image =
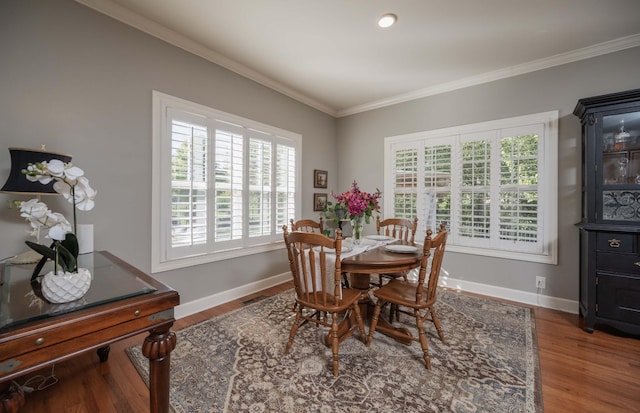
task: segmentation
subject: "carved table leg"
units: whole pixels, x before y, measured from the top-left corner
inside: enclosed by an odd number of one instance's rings
[[[175,348],[177,340],[175,333],[170,330],[172,324],[151,330],[149,336],[145,340],[142,346],[142,354],[149,359],[149,377],[150,399],[150,409],[151,413],[169,413],[169,393],[170,371],[170,353]]]
[[[2,383],[0,386],[0,413],[17,413],[24,404],[25,400],[24,395],[21,389],[13,384],[9,383]]]

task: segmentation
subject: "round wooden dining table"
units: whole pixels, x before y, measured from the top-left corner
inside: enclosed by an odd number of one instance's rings
[[[369,295],[371,274],[378,274],[404,272],[419,267],[423,256],[422,246],[399,240],[388,245],[409,245],[417,247],[416,251],[407,253],[392,252],[386,249],[384,245],[376,247],[359,254],[341,260],[341,269],[343,273],[349,273],[350,283],[350,288],[361,290],[360,308],[363,319],[368,320],[373,312],[373,304],[370,300]],[[411,334],[407,329],[393,327],[385,318],[380,316],[376,330],[392,337],[403,344],[408,345],[412,343]],[[340,341],[346,338],[340,334],[346,332],[355,320],[355,316],[351,314],[345,318],[339,328]]]

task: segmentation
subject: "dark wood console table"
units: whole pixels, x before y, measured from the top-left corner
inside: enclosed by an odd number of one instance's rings
[[[97,350],[102,362],[108,359],[109,344],[127,337],[149,331],[142,347],[143,354],[149,359],[150,383],[150,412],[155,413],[169,413],[169,380],[170,354],[176,344],[176,335],[170,330],[174,322],[174,307],[179,304],[179,296],[177,292],[147,275],[108,252],[95,252],[79,256],[79,266],[89,268],[93,276],[91,287],[83,298],[67,304],[50,304],[38,297],[31,285],[30,280],[33,265],[0,265],[0,413],[14,413],[24,404],[24,397],[10,382],[16,378],[70,358],[85,351]]]

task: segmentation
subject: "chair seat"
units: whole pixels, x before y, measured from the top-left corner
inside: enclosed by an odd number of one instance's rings
[[[416,304],[416,293],[417,283],[398,280],[394,280],[374,291],[374,295],[378,298],[391,303],[413,308],[424,309],[433,305],[436,299],[426,300],[426,289],[421,300]]]
[[[361,292],[358,290],[347,288],[342,288],[342,299],[338,300],[333,296],[328,295],[327,305],[322,306],[315,302],[308,301],[304,300],[304,296],[296,298],[297,302],[305,307],[312,307],[329,313],[342,312],[344,311],[360,299]]]

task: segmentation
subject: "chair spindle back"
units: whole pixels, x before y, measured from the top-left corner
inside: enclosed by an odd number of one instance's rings
[[[424,243],[423,250],[423,256],[420,267],[416,292],[416,303],[434,300],[436,295],[438,282],[448,234],[448,232],[445,228],[445,224],[441,224],[440,228],[436,236],[432,238],[433,232],[430,228],[427,233]],[[431,262],[429,267],[429,259],[431,256]],[[428,279],[427,276],[427,270],[429,270]],[[425,282],[426,284],[426,292],[425,289]]]
[[[378,235],[386,235],[406,242],[415,243],[415,235],[417,228],[418,219],[416,217],[412,220],[400,218],[389,218],[381,221],[378,216],[376,219],[376,229]],[[381,233],[382,230],[385,233]]]
[[[289,233],[286,226],[283,226],[284,238],[287,250],[296,293],[298,298],[314,306],[325,307],[335,303],[341,296],[341,261],[340,256],[342,245],[341,231],[337,229],[335,240],[315,232],[294,231]]]

